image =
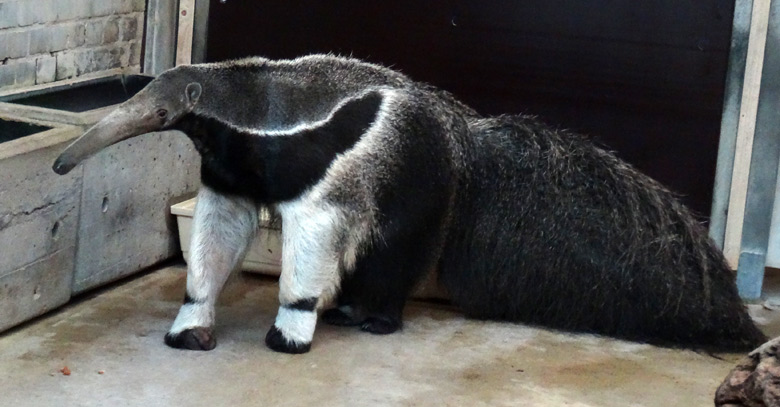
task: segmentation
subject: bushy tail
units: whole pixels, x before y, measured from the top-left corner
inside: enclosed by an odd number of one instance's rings
[[[751,320],[737,293],[734,275],[701,226],[671,192],[605,150],[574,134],[553,130],[528,116],[508,116],[471,121],[472,137],[452,224],[440,268],[440,279],[455,302],[473,317],[513,320],[567,330],[590,332],[645,342],[722,351],[740,351],[753,348],[766,339]]]
[[[710,315],[712,322],[704,328],[700,334],[691,336],[691,345],[695,346],[699,345],[714,351],[749,351],[756,348],[768,340],[766,336],[755,324],[747,312],[744,304],[738,294],[735,279],[735,274],[730,268],[722,253],[715,245],[700,225],[696,224],[688,227],[692,241],[692,249],[699,254],[699,265],[703,274],[708,275],[706,280],[709,291],[706,297],[709,301],[710,307],[704,311]]]

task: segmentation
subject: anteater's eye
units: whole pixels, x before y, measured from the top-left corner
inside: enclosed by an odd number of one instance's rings
[[[166,109],[159,109],[156,113],[159,118],[164,118],[167,116],[168,112]]]

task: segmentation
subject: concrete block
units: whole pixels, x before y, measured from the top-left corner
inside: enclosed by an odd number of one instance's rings
[[[65,45],[67,41],[64,36],[53,36],[54,27],[44,26],[36,28],[32,29],[28,32],[30,36],[29,51],[30,54],[38,54],[65,49]]]
[[[105,22],[105,26],[103,32],[103,44],[110,44],[118,41],[120,32],[119,26],[119,22],[120,18],[117,16],[113,16],[108,18]]]
[[[84,23],[85,27],[85,46],[92,46],[99,45],[103,44],[103,32],[105,25],[105,19],[90,19]]]
[[[129,56],[129,51],[122,46],[109,46],[96,49],[90,52],[81,53],[81,57],[79,61],[79,65],[81,69],[81,73],[88,73],[122,67],[126,65],[126,61]]]
[[[129,44],[129,60],[128,62],[129,66],[139,66],[141,61],[142,50],[141,43],[134,41]]]
[[[67,40],[66,44],[66,48],[71,49],[83,46],[85,43],[85,25],[82,23],[75,23],[62,26],[63,32],[66,36]]]
[[[0,247],[4,248],[0,261],[0,331],[41,314],[68,301],[74,269],[76,238],[81,190],[81,178],[82,170],[78,169],[66,176],[58,176],[51,171],[50,166],[61,150],[79,134],[79,130],[72,128],[50,130],[0,144],[0,211]]]
[[[144,30],[146,19],[146,13],[144,12],[138,12],[140,13],[136,13],[137,39],[142,42],[144,35]]]
[[[4,29],[13,27],[17,27],[19,21],[18,10],[18,4],[14,2],[9,1],[9,2],[0,3],[0,29]]]
[[[56,79],[56,57],[50,56],[46,56],[38,57],[36,61],[36,84],[40,84],[52,82]]]
[[[29,51],[30,55],[49,53],[75,48],[82,46],[86,43],[86,24],[82,23],[65,23],[63,24],[44,26],[30,30],[30,46]]]
[[[19,61],[14,64],[15,68],[15,85],[13,86],[19,87],[30,86],[35,84],[36,78],[36,60],[33,58]]]
[[[76,64],[76,58],[79,53],[64,51],[56,54],[56,71],[55,80],[62,80],[78,76],[78,68]]]
[[[93,12],[92,16],[103,16],[128,13],[134,11],[132,2],[125,0],[102,0],[98,2],[93,0]]]
[[[132,7],[133,11],[140,12],[141,12],[145,11],[146,7],[146,0],[132,0]]]
[[[80,49],[69,51],[64,51],[57,54],[57,63],[56,80],[71,78],[85,74],[127,66],[130,56],[129,46],[125,44],[94,48]]]
[[[7,65],[0,65],[0,88],[5,88],[12,87],[15,82],[15,70],[13,65]]]
[[[73,288],[75,292],[80,292],[126,276],[178,254],[175,221],[169,211],[171,204],[196,191],[199,185],[199,158],[190,141],[181,132],[164,132],[149,134],[112,146],[86,161],[84,167],[83,197],[81,203],[81,215],[79,223],[79,243],[76,259],[76,270]]]
[[[43,24],[57,21],[58,17],[58,10],[62,7],[59,3],[68,3],[68,0],[61,1],[55,0],[37,0],[35,1],[23,1],[17,2],[18,14],[18,25],[23,27],[35,24]]]
[[[91,63],[86,66],[89,67],[83,70],[84,73],[93,72],[127,66],[127,62],[129,59],[129,49],[125,46],[110,46],[94,50],[92,57]]]
[[[135,14],[122,17],[119,21],[120,35],[120,41],[128,41],[138,39],[140,38],[139,31],[138,18]]]
[[[28,59],[14,60],[4,65],[0,65],[0,88],[6,88],[26,86],[35,84],[36,70],[36,62],[35,58],[30,58]]]
[[[0,59],[13,58],[20,58],[28,55],[29,45],[29,40],[30,36],[28,31],[20,31],[16,30],[9,32],[0,32]]]
[[[114,43],[120,41],[128,41],[135,38],[137,33],[136,18],[132,17],[109,16],[109,17],[91,19],[84,23],[86,30],[86,45],[105,45]],[[131,34],[132,36],[124,38]]]
[[[94,15],[94,5],[102,3],[94,0],[54,0],[50,7],[56,14],[55,20],[47,20],[50,21],[56,21],[60,22],[73,20],[90,17]]]

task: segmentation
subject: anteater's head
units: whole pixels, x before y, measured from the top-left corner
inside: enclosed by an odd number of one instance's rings
[[[194,108],[202,93],[201,85],[194,77],[192,68],[183,67],[170,70],[156,78],[137,94],[119,106],[111,113],[97,123],[65,149],[55,162],[52,168],[58,174],[66,174],[82,161],[106,147],[126,139],[147,133],[166,129],[171,127]]]

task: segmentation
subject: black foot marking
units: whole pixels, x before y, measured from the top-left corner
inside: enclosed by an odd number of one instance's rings
[[[356,326],[361,324],[361,321],[355,319],[350,315],[337,308],[327,310],[322,313],[321,318],[324,322],[330,325],[341,326]]]
[[[295,354],[299,354],[309,352],[312,343],[301,344],[297,344],[293,342],[289,342],[284,336],[282,332],[274,325],[267,333],[265,341],[267,346],[274,351]]]
[[[167,333],[164,338],[165,344],[173,348],[196,350],[202,350],[206,351],[214,349],[216,346],[216,339],[211,328],[201,327],[196,327],[194,328],[187,329],[177,334]]]
[[[390,334],[396,331],[401,328],[401,322],[399,321],[378,317],[368,317],[361,325],[361,330],[375,334]]]

